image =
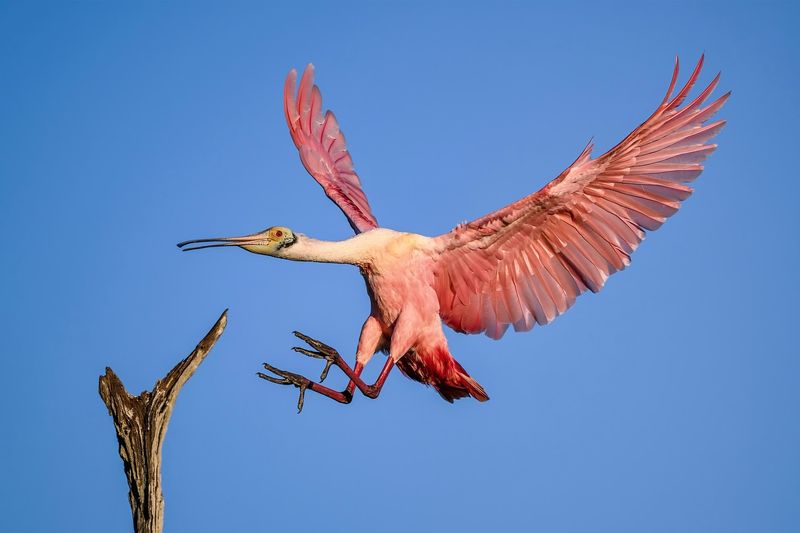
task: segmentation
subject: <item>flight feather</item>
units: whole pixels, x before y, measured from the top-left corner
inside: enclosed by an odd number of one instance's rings
[[[295,88],[297,73],[293,68],[286,78],[284,93],[284,109],[291,136],[297,148],[304,167],[321,186],[326,194],[343,211],[355,233],[367,231],[378,226],[353,165],[352,158],[347,149],[345,138],[334,115],[330,110],[323,112],[321,92],[314,83],[314,67],[310,63],[304,71],[296,95]]]
[[[436,238],[435,289],[439,300],[441,317],[452,329],[467,333],[485,332],[491,338],[500,338],[510,325],[517,331],[527,331],[537,324],[544,325],[566,311],[580,294],[588,290],[599,292],[608,276],[628,266],[631,254],[649,231],[657,229],[693,191],[687,184],[703,171],[702,162],[717,146],[708,142],[725,124],[724,120],[709,121],[728,99],[729,93],[704,106],[719,80],[719,75],[693,100],[681,108],[700,73],[703,62],[702,56],[687,83],[672,97],[680,67],[677,60],[666,96],[653,114],[621,142],[602,156],[591,159],[591,142],[573,164],[542,189],[512,204]]]

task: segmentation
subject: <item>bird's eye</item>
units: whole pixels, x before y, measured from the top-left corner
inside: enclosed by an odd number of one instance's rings
[[[274,232],[276,237],[281,237],[283,236],[283,232],[281,230],[278,230]]]

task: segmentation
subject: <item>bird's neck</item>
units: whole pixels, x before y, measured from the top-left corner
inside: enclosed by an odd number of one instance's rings
[[[353,238],[343,241],[327,241],[314,239],[301,234],[294,244],[281,250],[276,256],[286,259],[297,261],[349,264],[360,264],[366,261],[367,250],[360,246],[357,238]]]

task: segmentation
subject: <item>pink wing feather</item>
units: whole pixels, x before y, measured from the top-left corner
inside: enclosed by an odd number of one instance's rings
[[[592,144],[588,146],[571,166],[541,190],[497,211],[436,238],[440,253],[435,266],[435,287],[440,304],[440,314],[445,323],[457,331],[471,333],[485,332],[491,338],[500,338],[511,324],[517,332],[530,330],[536,324],[545,325],[567,310],[579,295],[587,290],[599,292],[609,275],[627,267],[630,255],[644,238],[646,230],[656,230],[693,191],[687,184],[703,171],[701,163],[717,146],[705,143],[720,131],[726,121],[706,122],[723,106],[730,92],[703,108],[705,101],[718,83],[719,74],[696,99],[679,109],[697,79],[703,63],[702,55],[686,85],[670,100],[678,74],[677,58],[668,93],[654,113],[619,144],[597,159],[590,159]]]
[[[295,100],[296,70],[292,69],[286,78],[284,94],[284,107],[287,123],[303,164],[306,169],[322,187],[326,194],[343,212],[356,233],[367,231],[378,226],[362,188],[359,178],[354,169],[352,159],[347,149],[344,136],[333,113],[329,110],[323,114],[321,93],[313,81],[314,73],[314,66],[310,64],[305,68]]]

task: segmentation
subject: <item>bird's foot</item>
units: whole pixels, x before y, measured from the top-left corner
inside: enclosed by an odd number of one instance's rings
[[[263,365],[265,369],[275,375],[273,376],[260,372],[257,373],[258,377],[277,384],[286,385],[293,385],[300,390],[298,402],[298,414],[302,412],[304,401],[304,395],[307,388],[311,385],[311,381],[306,377],[290,372],[279,369],[265,362]]]
[[[300,347],[293,347],[292,350],[310,357],[320,359],[324,359],[326,363],[320,377],[320,384],[325,380],[332,365],[341,366],[342,359],[339,353],[335,349],[300,332],[294,330],[293,334],[314,349],[312,350]]]

